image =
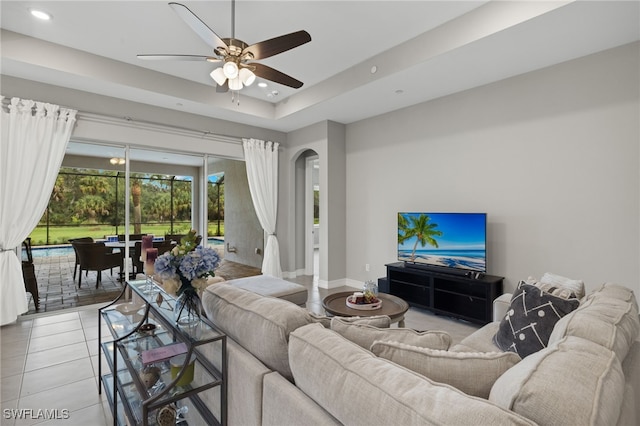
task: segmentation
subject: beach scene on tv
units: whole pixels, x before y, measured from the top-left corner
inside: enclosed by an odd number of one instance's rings
[[[398,213],[398,260],[411,263],[468,270],[473,271],[486,272],[486,213]]]

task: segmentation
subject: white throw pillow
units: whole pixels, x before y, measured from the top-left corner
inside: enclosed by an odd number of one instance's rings
[[[397,342],[387,342],[375,341],[370,350],[376,355],[389,360],[437,382],[448,384],[470,395],[488,399],[492,387],[495,381],[506,371],[521,360],[520,356],[512,352],[452,352],[427,348],[422,348]]]
[[[584,282],[581,280],[567,278],[553,273],[546,272],[540,280],[541,283],[548,284],[559,287],[565,288],[569,290],[575,294],[576,298],[581,299],[585,296],[585,289]]]

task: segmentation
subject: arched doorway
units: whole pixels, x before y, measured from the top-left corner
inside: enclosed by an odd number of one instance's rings
[[[320,166],[319,155],[313,150],[309,149],[300,153],[295,162],[295,189],[296,223],[295,230],[296,252],[295,256],[296,270],[304,275],[313,277],[313,282],[317,285],[320,274],[320,229],[321,223],[319,203],[320,197],[320,180],[319,176]]]

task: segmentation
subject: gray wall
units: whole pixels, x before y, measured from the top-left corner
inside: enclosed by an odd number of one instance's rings
[[[279,170],[280,174],[279,186],[278,237],[281,242],[281,257],[284,276],[293,276],[302,268],[298,254],[304,250],[303,236],[300,235],[300,225],[304,211],[303,192],[296,183],[304,178],[299,160],[311,150],[318,154],[320,167],[319,179],[320,191],[320,214],[319,283],[320,287],[333,287],[345,284],[346,270],[345,210],[346,206],[345,165],[345,126],[334,122],[326,121],[291,132],[287,136],[287,142],[280,157]]]
[[[260,268],[262,265],[264,245],[264,233],[256,215],[252,202],[249,189],[245,161],[229,160],[216,161],[211,168],[210,173],[224,172],[225,220],[225,259],[243,264]],[[234,248],[237,252],[230,252],[226,249],[227,245]],[[260,250],[260,254],[256,254],[256,248]]]
[[[537,277],[548,271],[574,278],[584,279],[588,290],[596,288],[606,281],[616,282],[630,287],[640,294],[640,220],[639,43],[628,45],[349,125],[346,131],[346,237],[347,277],[356,280],[384,276],[386,272],[384,265],[396,259],[396,215],[398,211],[488,212],[488,273],[506,277],[505,291],[513,290],[518,281],[531,275]],[[373,270],[369,275],[363,270],[367,262]]]

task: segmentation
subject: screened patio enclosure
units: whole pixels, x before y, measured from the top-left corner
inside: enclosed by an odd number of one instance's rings
[[[224,173],[215,170],[216,158],[171,152],[71,141],[69,145],[49,203],[37,227],[31,235],[34,246],[67,244],[69,239],[84,236],[100,239],[110,235],[153,234],[160,237],[166,234],[182,234],[193,228],[203,235],[224,236]]]

